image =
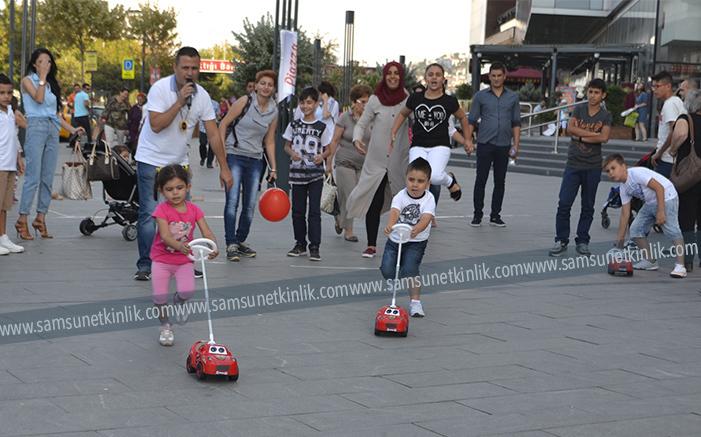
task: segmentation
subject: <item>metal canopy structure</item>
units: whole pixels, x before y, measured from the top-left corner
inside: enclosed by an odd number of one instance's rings
[[[640,44],[603,45],[581,44],[563,44],[559,45],[474,45],[470,46],[472,62],[472,87],[475,91],[479,89],[481,68],[482,64],[490,64],[496,62],[503,62],[510,70],[519,67],[530,67],[542,69],[544,79],[541,84],[543,89],[549,83],[549,95],[551,99],[554,95],[558,70],[570,70],[574,75],[601,67],[610,67],[612,71],[608,79],[613,82],[630,81],[634,79],[634,71],[640,58],[645,52],[645,46]]]

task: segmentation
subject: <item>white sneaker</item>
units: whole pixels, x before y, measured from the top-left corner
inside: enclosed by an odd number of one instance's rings
[[[5,255],[7,255],[11,252],[8,249],[2,246],[0,246],[0,256]]]
[[[4,235],[0,236],[0,248],[4,248],[9,252],[6,253],[20,253],[24,252],[25,248],[14,243],[10,240],[8,235]]]
[[[670,276],[674,278],[680,278],[678,279],[685,278],[687,275],[687,271],[684,265],[679,264],[675,264],[675,268],[670,272]]]
[[[657,262],[652,262],[648,260],[644,259],[641,260],[633,264],[633,268],[636,270],[639,270],[654,271],[658,270],[659,266]]]
[[[160,329],[159,343],[163,346],[172,346],[174,343],[174,334],[172,330],[168,327],[162,326]]]
[[[425,315],[420,301],[412,300],[411,299],[410,306],[410,316],[413,317],[424,317]]]

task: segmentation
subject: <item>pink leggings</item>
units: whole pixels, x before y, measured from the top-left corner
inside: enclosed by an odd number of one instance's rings
[[[168,299],[169,286],[171,277],[174,276],[176,281],[176,287],[178,295],[182,300],[190,299],[194,294],[195,289],[194,266],[192,263],[180,264],[182,265],[167,264],[153,261],[151,270],[153,290],[153,302],[156,304],[166,304]]]

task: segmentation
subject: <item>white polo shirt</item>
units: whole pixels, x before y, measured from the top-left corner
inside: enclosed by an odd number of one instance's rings
[[[0,171],[17,171],[17,164],[18,146],[15,125],[15,117],[12,109],[8,105],[7,112],[0,110]]]
[[[170,164],[188,164],[188,141],[192,137],[193,131],[200,120],[204,121],[215,120],[215,116],[212,106],[210,97],[206,90],[196,83],[197,92],[192,96],[192,103],[190,108],[184,105],[169,126],[157,133],[153,132],[150,125],[150,117],[146,116],[139,138],[135,157],[136,161],[160,167]],[[149,91],[144,112],[145,116],[150,111],[161,113],[167,112],[177,101],[177,87],[174,74],[161,79],[154,84]],[[186,124],[186,129],[182,129],[183,120]]]

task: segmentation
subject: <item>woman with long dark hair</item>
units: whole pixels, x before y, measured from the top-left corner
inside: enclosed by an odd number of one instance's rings
[[[31,225],[42,238],[53,238],[47,231],[45,216],[51,200],[52,186],[58,156],[59,130],[61,126],[72,134],[85,131],[82,127],[72,127],[60,116],[61,104],[60,87],[56,77],[58,70],[52,53],[44,48],[38,48],[32,54],[26,70],[26,75],[21,82],[22,99],[28,124],[24,148],[26,169],[19,210],[19,217],[15,225],[19,237],[24,240],[33,240],[34,238],[29,232],[27,219],[38,188],[37,215]]]

